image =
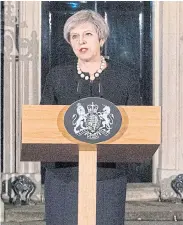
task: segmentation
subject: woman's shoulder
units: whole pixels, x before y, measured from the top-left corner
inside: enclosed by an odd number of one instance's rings
[[[76,69],[76,65],[74,68],[74,65],[58,65],[56,66],[51,68],[49,73],[51,74],[55,74],[53,75],[57,74],[60,75],[60,73],[65,74],[67,74],[72,72]]]
[[[74,68],[74,65],[57,65],[59,66],[52,67],[49,72],[47,76],[48,80],[51,80],[52,83],[55,83],[66,80],[67,79],[69,79],[74,76],[72,75],[76,73],[76,65]]]
[[[128,65],[121,61],[107,60],[107,62],[109,65],[109,69],[116,71],[119,71],[128,73],[132,73],[136,70],[134,68],[129,65]]]

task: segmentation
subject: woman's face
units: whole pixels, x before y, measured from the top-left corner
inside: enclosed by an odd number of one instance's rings
[[[103,46],[104,41],[102,40],[99,41],[99,38],[95,28],[94,25],[88,22],[76,26],[74,29],[71,30],[70,35],[70,43],[73,50],[75,54],[80,60],[85,61],[95,61],[99,59],[100,57],[100,48],[102,44]]]

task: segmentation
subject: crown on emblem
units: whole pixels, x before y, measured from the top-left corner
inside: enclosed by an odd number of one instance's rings
[[[97,113],[98,107],[98,105],[94,105],[93,101],[92,104],[88,105],[87,106],[88,112],[91,113]]]

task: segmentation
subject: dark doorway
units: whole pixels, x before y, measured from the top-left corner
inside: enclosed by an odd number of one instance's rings
[[[63,38],[63,26],[68,17],[69,17],[76,12],[83,9],[89,9],[97,11],[107,19],[110,29],[110,37],[105,45],[104,51],[104,55],[109,57],[109,59],[122,62],[135,69],[137,73],[137,79],[140,79],[141,85],[141,105],[152,105],[152,52],[151,29],[151,16],[152,12],[151,7],[151,2],[137,1],[103,1],[99,2],[95,1],[68,2],[54,1],[47,2],[42,2],[42,82],[42,89],[44,86],[46,76],[51,68],[57,65],[73,64],[76,60],[72,50]],[[124,171],[125,171],[128,178],[128,182],[151,182],[152,178],[152,165],[151,160],[143,164],[130,163],[123,164]]]

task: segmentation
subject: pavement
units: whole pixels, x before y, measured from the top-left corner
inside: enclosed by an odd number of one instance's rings
[[[183,225],[183,222],[181,221],[177,222],[157,221],[127,221],[126,220],[125,225]],[[46,225],[46,223],[41,221],[33,221],[35,222],[30,222],[16,223],[12,222],[2,223],[2,225]]]
[[[126,203],[125,225],[183,225],[183,204],[179,202],[177,203],[169,202],[147,201],[141,202],[143,201],[130,202],[132,201]],[[2,225],[45,225],[44,218],[44,204],[40,204],[33,206],[18,206],[16,207],[12,205],[5,204],[5,222],[2,223]]]

